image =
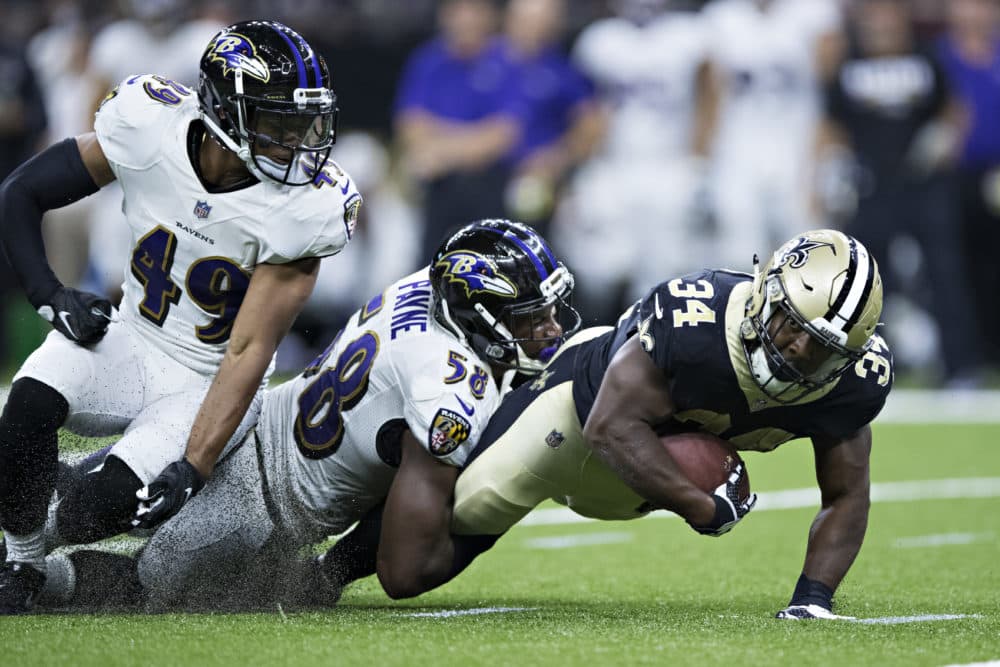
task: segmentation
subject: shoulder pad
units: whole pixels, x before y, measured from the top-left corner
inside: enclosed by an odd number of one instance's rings
[[[331,160],[324,168],[312,185],[299,186],[301,193],[295,195],[295,202],[289,207],[282,210],[280,218],[289,215],[294,217],[294,224],[287,220],[271,226],[272,231],[265,240],[266,247],[260,260],[269,263],[281,263],[309,257],[323,257],[337,254],[347,245],[354,231],[363,199],[350,176]]]
[[[190,109],[191,104],[197,104],[193,91],[183,85],[155,75],[133,75],[122,81],[104,98],[96,114],[94,128],[101,147],[111,164],[134,169],[148,168],[159,159],[162,140],[170,125],[169,120],[175,118],[178,111]]]

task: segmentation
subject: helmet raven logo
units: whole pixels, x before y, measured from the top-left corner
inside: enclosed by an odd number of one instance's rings
[[[450,282],[458,283],[464,287],[467,299],[474,294],[483,293],[496,295],[502,297],[515,298],[518,294],[517,287],[506,277],[498,273],[496,265],[486,257],[470,251],[453,251],[445,255],[435,264],[435,268],[440,267],[444,269],[442,276]]]
[[[778,259],[775,263],[775,268],[779,268],[787,263],[792,268],[801,268],[806,262],[811,251],[824,246],[829,247],[836,255],[836,249],[832,243],[815,241],[804,237],[800,237],[794,240],[794,246],[791,242],[778,251]]]
[[[256,48],[247,37],[234,32],[219,35],[209,48],[208,57],[211,62],[223,62],[223,77],[238,68],[245,74],[266,83],[269,81],[270,71],[266,63],[257,55]]]

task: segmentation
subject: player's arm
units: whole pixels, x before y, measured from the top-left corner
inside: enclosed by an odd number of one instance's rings
[[[396,125],[406,154],[406,161],[418,177],[432,179],[455,169],[477,168],[495,161],[511,148],[519,136],[519,129],[515,118],[506,114],[497,113],[472,123],[450,123],[421,111],[409,111],[404,113]]]
[[[260,384],[280,341],[286,334],[311,293],[317,279],[320,263],[319,258],[307,258],[284,264],[261,264],[256,267],[235,321],[224,358],[193,424],[184,455],[205,479],[210,475],[219,456],[245,414]]]
[[[809,613],[813,617],[824,617],[823,611],[830,613],[833,594],[859,553],[866,530],[870,504],[870,483],[869,458],[871,447],[871,428],[866,426],[843,440],[813,438],[816,475],[821,494],[821,509],[811,525],[804,567],[788,608],[780,612],[778,616]]]
[[[666,376],[642,348],[637,335],[629,339],[617,352],[607,370],[584,428],[584,437],[598,458],[639,495],[657,506],[677,513],[694,526],[708,526],[716,515],[716,505],[712,497],[699,489],[681,472],[659,441],[653,425],[665,422],[675,411]]]
[[[155,527],[178,512],[186,501],[200,490],[211,473],[220,454],[243,418],[261,382],[275,350],[311,293],[318,274],[320,259],[308,258],[284,264],[261,264],[256,267],[235,321],[225,355],[193,423],[183,458],[168,465],[153,482],[136,492],[140,502],[132,525],[147,528]]]
[[[464,569],[477,555],[491,546],[498,536],[451,536],[450,531],[454,491],[459,469],[435,459],[414,437],[407,428],[402,437],[402,460],[387,498],[383,515],[377,562],[378,578],[387,594],[394,599],[416,596],[448,581]]]
[[[434,459],[407,429],[403,434],[401,463],[386,500],[377,559],[377,572],[379,580],[387,594],[394,599],[413,596],[443,583],[450,568],[454,552],[449,532],[455,483],[459,469]]]
[[[52,270],[46,257],[41,228],[42,217],[46,211],[65,206],[96,192],[115,178],[93,132],[74,139],[67,139],[48,148],[24,163],[8,176],[0,188],[0,243],[31,304],[66,337],[84,345],[95,342],[104,335],[111,315],[111,303],[95,295],[64,287]]]

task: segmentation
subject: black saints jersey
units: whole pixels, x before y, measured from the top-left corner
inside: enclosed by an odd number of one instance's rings
[[[581,424],[585,423],[605,372],[616,351],[632,336],[638,336],[641,345],[668,378],[670,392],[677,409],[672,419],[656,428],[662,434],[704,429],[732,442],[738,449],[768,451],[789,440],[802,437],[843,439],[873,420],[883,407],[892,383],[892,357],[884,341],[877,335],[870,351],[835,382],[791,404],[780,404],[764,394],[752,378],[739,331],[752,283],[749,275],[708,270],[660,283],[623,315],[614,329],[581,345],[575,353],[573,394]]]

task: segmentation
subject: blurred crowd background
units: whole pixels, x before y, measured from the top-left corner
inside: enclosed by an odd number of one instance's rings
[[[1000,239],[1000,0],[405,0],[118,0],[0,0],[0,178],[46,145],[90,130],[94,111],[107,90],[132,73],[156,73],[196,87],[200,54],[217,28],[240,19],[278,19],[302,33],[329,63],[341,113],[334,158],[353,176],[366,200],[355,240],[342,255],[324,262],[315,295],[278,354],[281,367],[295,369],[327,342],[348,314],[396,277],[425,263],[449,228],[482,217],[512,217],[540,227],[577,276],[577,300],[588,324],[611,323],[626,305],[658,281],[708,266],[751,272],[755,253],[763,263],[776,244],[802,230],[832,225],[860,238],[879,260],[888,295],[882,329],[897,354],[898,379],[914,385],[964,388],[998,384]],[[44,232],[49,256],[62,281],[116,297],[130,250],[116,184],[83,201],[47,215]],[[0,348],[7,378],[48,328],[31,310],[6,266],[0,270]]]

